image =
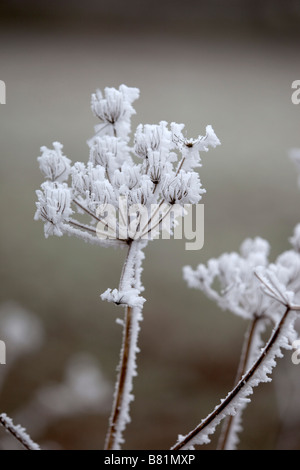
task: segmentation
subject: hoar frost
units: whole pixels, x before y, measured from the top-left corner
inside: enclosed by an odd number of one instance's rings
[[[43,146],[38,160],[41,171],[46,180],[37,192],[37,207],[35,218],[44,221],[44,236],[69,234],[98,245],[127,247],[128,251],[118,288],[108,289],[101,295],[102,299],[125,308],[125,319],[118,322],[124,326],[118,379],[115,390],[113,407],[105,445],[106,449],[120,449],[126,424],[130,421],[129,406],[132,399],[132,381],[136,373],[137,342],[145,299],[141,295],[144,289],[141,280],[143,251],[149,241],[157,237],[164,230],[171,236],[179,218],[187,214],[186,206],[198,204],[205,192],[195,168],[201,167],[200,153],[215,147],[220,143],[211,126],[207,126],[205,135],[192,139],[187,139],[184,134],[184,125],[162,121],[156,125],[138,125],[130,144],[131,118],[134,113],[133,103],[139,96],[139,89],[121,85],[119,89],[107,88],[103,92],[99,90],[92,95],[91,108],[99,122],[95,127],[95,135],[88,140],[89,158],[87,162],[71,162],[63,153],[63,146],[55,141],[52,149]],[[82,223],[83,215],[89,220]]]
[[[227,253],[223,254],[218,258],[210,259],[206,265],[200,263],[195,270],[189,266],[184,267],[183,275],[189,287],[198,289],[214,301],[224,310],[227,310],[251,322],[245,338],[244,350],[242,354],[237,385],[210,415],[200,423],[198,427],[187,436],[179,436],[178,441],[173,449],[184,449],[210,442],[210,434],[214,433],[217,426],[223,420],[227,418],[221,438],[222,449],[236,449],[239,439],[238,435],[242,429],[242,412],[250,401],[249,397],[258,383],[271,381],[270,376],[278,358],[282,357],[282,349],[291,349],[293,343],[298,336],[294,326],[296,317],[294,304],[300,304],[300,255],[298,251],[298,225],[291,240],[294,250],[289,250],[281,254],[274,263],[270,263],[269,258],[270,246],[267,241],[259,238],[245,240],[240,248],[240,252]],[[262,348],[264,342],[262,336],[269,324],[274,328],[273,335],[266,347]]]
[[[47,180],[37,193],[38,199],[35,218],[45,221],[45,236],[53,235],[72,234],[86,239],[102,245],[125,244],[132,239],[150,239],[157,235],[163,221],[173,207],[199,203],[205,191],[202,185],[198,173],[193,170],[201,165],[200,152],[206,152],[220,144],[211,126],[206,126],[206,134],[195,139],[186,139],[183,134],[184,125],[173,123],[169,126],[164,120],[158,125],[139,125],[134,135],[133,147],[129,146],[130,119],[135,112],[132,105],[139,95],[139,90],[122,85],[118,89],[106,88],[103,95],[101,90],[92,95],[92,110],[101,123],[95,127],[96,134],[88,141],[89,149],[89,159],[87,163],[78,162],[72,165],[70,160],[62,153],[63,146],[57,142],[53,142],[53,149],[41,147],[42,153],[38,160],[41,171]],[[84,212],[91,218],[89,224],[83,224],[71,217]],[[176,221],[171,219],[169,229],[170,233]],[[159,208],[154,215],[153,207]],[[179,215],[184,215],[184,209]]]

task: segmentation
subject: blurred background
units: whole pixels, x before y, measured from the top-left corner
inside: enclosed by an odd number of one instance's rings
[[[42,222],[34,222],[36,191],[42,181],[36,160],[42,145],[50,146],[56,140],[63,142],[65,154],[74,161],[88,159],[87,139],[93,135],[93,126],[97,123],[90,110],[90,94],[97,88],[127,84],[141,89],[132,124],[133,129],[140,123],[157,123],[162,120],[186,123],[188,137],[204,134],[206,124],[211,124],[223,145],[204,155],[200,176],[207,193],[203,199],[205,206],[205,243],[202,251],[185,251],[185,241],[156,241],[147,246],[143,277],[147,299],[139,342],[138,375],[134,384],[135,399],[131,408],[132,422],[127,428],[125,449],[169,449],[179,434],[187,434],[232,388],[246,325],[242,320],[220,310],[201,293],[187,288],[182,278],[182,265],[196,265],[227,251],[237,251],[244,238],[259,236],[268,239],[272,246],[271,260],[289,247],[288,239],[299,220],[300,195],[295,168],[288,158],[289,148],[300,147],[300,107],[291,103],[291,83],[300,78],[299,55],[300,0],[186,0],[68,1],[2,0],[0,8],[0,79],[6,82],[6,105],[0,105],[0,202],[1,220],[0,243],[0,338],[7,344],[7,365],[0,365],[0,409],[20,421],[45,449],[102,449],[105,437],[121,343],[121,327],[114,321],[123,311],[98,297],[109,287],[117,287],[125,252],[102,249],[68,237],[44,239]],[[245,415],[240,449],[300,449],[300,368],[291,362],[288,352],[275,371],[273,383],[258,387]],[[16,448],[17,444],[0,429],[0,448]],[[216,448],[217,434],[211,444],[202,449]]]

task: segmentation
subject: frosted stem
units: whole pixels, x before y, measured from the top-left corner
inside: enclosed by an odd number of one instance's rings
[[[255,316],[251,322],[246,332],[242,349],[242,352],[235,381],[235,385],[241,380],[242,376],[246,373],[247,367],[249,364],[250,355],[255,336],[257,325],[259,318]],[[233,416],[229,416],[225,421],[219,440],[218,445],[218,450],[226,450],[228,445],[229,440],[232,432],[232,428],[237,418],[237,415]],[[239,420],[241,417],[241,411],[238,415]]]
[[[177,450],[186,449],[194,445],[201,432],[210,428],[215,428],[229,413],[225,414],[228,407],[232,404],[233,400],[238,398],[245,389],[248,394],[252,393],[252,389],[255,384],[251,385],[251,380],[255,374],[262,366],[262,369],[268,359],[272,358],[272,348],[278,341],[281,335],[280,334],[285,324],[291,310],[295,310],[294,308],[289,306],[286,310],[281,319],[275,328],[266,346],[261,352],[259,356],[252,366],[248,371],[241,379],[234,388],[220,404],[216,407],[212,413],[207,416],[199,425],[184,437],[179,440],[172,448],[172,450]],[[272,366],[274,368],[274,360]]]
[[[73,199],[73,202],[82,210],[97,221],[103,224],[104,228],[106,226],[110,228],[114,233],[115,229],[115,228],[111,226],[107,222],[107,221],[105,222],[93,212],[88,209],[88,208],[81,204],[75,199]]]
[[[3,414],[0,414],[0,424],[20,443],[21,443],[26,450],[40,450],[40,448],[38,444],[34,443],[24,428],[19,425],[14,425],[12,419],[8,417],[5,413],[1,413]]]
[[[122,436],[127,424],[130,420],[129,410],[130,404],[134,397],[131,393],[133,386],[133,378],[136,374],[136,355],[138,351],[137,345],[138,335],[140,328],[139,324],[142,319],[142,308],[126,306],[125,309],[125,316],[123,334],[123,340],[120,357],[119,371],[113,405],[105,445],[105,450],[119,450],[124,441]],[[140,248],[137,242],[131,241],[128,252],[123,268],[121,276],[119,289],[127,287],[129,282],[135,284],[130,287],[135,287],[140,288],[140,276],[141,270],[140,263],[141,259],[140,252]]]

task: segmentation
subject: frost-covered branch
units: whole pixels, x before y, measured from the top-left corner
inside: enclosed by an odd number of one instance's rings
[[[172,448],[172,450],[190,449],[195,446],[210,442],[209,436],[214,433],[216,428],[220,423],[224,419],[228,416],[234,416],[244,404],[250,401],[248,397],[253,393],[253,388],[263,382],[268,382],[272,379],[268,376],[276,365],[276,359],[282,357],[281,349],[291,349],[291,343],[295,333],[293,327],[296,316],[295,310],[300,308],[288,306],[285,311],[273,332],[267,344],[255,362],[230,393],[221,402],[210,415],[206,418],[193,430],[185,436],[180,436],[177,442]]]
[[[120,449],[123,442],[123,433],[127,424],[130,420],[129,409],[130,403],[134,398],[132,394],[133,384],[133,377],[137,375],[136,368],[136,355],[139,350],[137,346],[138,335],[142,318],[142,307],[144,300],[139,294],[143,290],[140,279],[141,271],[141,263],[143,256],[139,243],[133,241],[130,245],[121,276],[119,288],[119,294],[118,301],[115,296],[109,299],[109,293],[102,294],[102,298],[108,299],[125,306],[125,318],[123,324],[123,341],[120,358],[119,373],[114,397],[114,401],[105,445],[105,449],[109,450],[113,449],[116,450]]]
[[[27,450],[40,450],[40,449],[39,445],[34,442],[23,427],[19,425],[14,425],[12,419],[8,417],[5,413],[1,413],[3,414],[0,414],[0,424]]]
[[[255,333],[250,336],[250,344],[246,338],[246,351],[250,348],[248,360],[248,353],[241,358],[241,365],[237,380],[245,371],[245,362],[249,368],[259,354],[262,346],[261,335],[268,325],[276,325],[282,316],[286,305],[292,305],[294,296],[299,303],[300,283],[300,254],[293,250],[282,253],[277,259],[275,263],[270,264],[268,259],[270,248],[269,243],[258,237],[252,240],[246,239],[241,246],[240,252],[227,253],[223,254],[218,258],[209,260],[207,265],[200,264],[195,270],[188,266],[184,267],[183,274],[188,286],[203,291],[208,297],[214,301],[224,310],[228,310],[245,319],[249,319],[252,325],[256,324]],[[239,412],[225,423],[219,444],[219,448],[236,448],[238,441],[238,434],[241,430],[241,422],[242,412],[248,402],[244,402],[239,408]]]
[[[265,330],[266,324],[265,319],[254,316],[246,332],[238,369],[236,376],[235,385],[240,381],[257,356],[259,349],[262,345],[261,336]],[[238,412],[233,416],[228,416],[225,420],[218,443],[218,450],[236,450],[239,440],[238,434],[242,431],[242,419],[243,407],[241,406]]]
[[[132,383],[136,370],[137,341],[143,306],[145,300],[141,295],[143,288],[141,281],[143,250],[148,242],[164,229],[171,234],[177,222],[174,217],[168,217],[171,210],[179,216],[185,215],[184,205],[198,204],[205,192],[195,168],[201,167],[200,153],[216,147],[220,142],[210,125],[206,127],[206,134],[195,139],[187,139],[183,134],[184,125],[162,121],[158,125],[140,124],[135,131],[133,148],[129,146],[131,125],[131,118],[134,113],[133,103],[139,96],[139,89],[122,85],[118,89],[106,87],[103,93],[99,89],[92,95],[91,109],[100,122],[95,127],[95,135],[88,141],[89,151],[89,161],[72,163],[62,152],[63,146],[57,142],[53,142],[53,149],[41,147],[42,154],[38,159],[41,171],[46,180],[38,191],[35,218],[44,222],[44,233],[46,238],[52,235],[73,235],[85,241],[103,246],[128,246],[129,250],[123,269],[118,289],[108,289],[101,295],[102,299],[125,308],[124,330],[118,379],[106,442],[106,449],[120,449],[126,424],[130,421],[129,406],[132,399]],[[86,224],[78,216],[90,219]]]
[[[173,206],[198,203],[205,192],[198,174],[194,169],[201,166],[200,153],[215,147],[220,143],[211,126],[206,126],[206,134],[195,139],[186,139],[183,134],[184,124],[161,122],[157,125],[138,125],[134,137],[134,147],[129,147],[129,132],[131,128],[131,116],[135,113],[132,103],[139,97],[139,90],[121,85],[118,90],[113,88],[106,88],[103,95],[99,89],[92,97],[92,110],[101,123],[95,127],[96,134],[88,141],[89,149],[89,160],[87,164],[80,162],[72,163],[63,153],[63,146],[58,142],[53,142],[53,149],[41,147],[42,154],[38,158],[40,169],[46,180],[37,192],[38,199],[35,220],[41,219],[44,223],[45,236],[56,235],[61,237],[64,233],[73,234],[91,241],[93,236],[101,239],[101,244],[111,246],[111,240],[124,241],[150,239],[160,230],[160,211],[163,205]],[[83,223],[75,218],[78,213],[91,218],[91,224]],[[151,225],[154,216],[158,211],[159,217],[157,223]],[[167,229],[172,233],[172,221]],[[70,230],[70,226],[76,227],[74,231]],[[91,226],[96,223],[96,227]]]

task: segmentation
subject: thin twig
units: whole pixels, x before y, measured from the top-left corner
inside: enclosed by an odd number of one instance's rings
[[[86,207],[80,203],[75,199],[73,199],[73,201],[76,205],[90,216],[96,220],[104,225],[105,228],[106,226],[112,230],[113,231],[115,231],[115,228],[111,227],[109,223],[107,222],[105,222],[93,212]]]
[[[83,224],[77,222],[72,219],[70,219],[69,218],[68,223],[73,226],[92,233],[96,235],[96,236],[101,235],[106,239],[109,240],[114,240],[122,242],[124,242],[125,241],[118,238],[113,237],[109,237],[109,236],[108,232],[105,232],[101,230],[93,228],[93,227]]]
[[[97,236],[93,235],[87,231],[83,231],[86,229],[83,227],[79,227],[82,229],[76,228],[79,225],[75,223],[71,224],[67,223],[64,223],[60,225],[64,233],[75,236],[86,241],[88,240],[90,243],[94,243],[101,246],[114,246],[123,247],[127,246],[126,240],[122,240],[113,238],[107,238],[107,236],[102,238],[98,236],[99,232],[96,233]]]
[[[0,423],[26,450],[40,450],[40,449],[39,445],[34,442],[30,437],[24,428],[23,428],[19,425],[14,425],[12,419],[8,417],[5,413],[1,413],[3,414],[0,414]]]
[[[148,230],[145,234],[145,229],[148,229],[149,225],[152,221],[163,204],[167,202],[166,201],[164,197],[160,202],[148,221],[142,229],[142,232],[144,236],[148,234],[152,229]],[[185,157],[182,157],[181,161],[179,162],[178,167],[175,174],[175,178],[177,177],[179,173],[182,168],[183,164],[185,160]],[[159,224],[161,222],[160,220]]]
[[[280,321],[274,330],[267,344],[256,361],[249,370],[242,378],[234,388],[214,411],[195,428],[189,433],[179,442],[172,447],[172,450],[179,450],[184,448],[195,437],[217,418],[245,387],[266,358],[279,337],[282,328],[291,310],[297,310],[292,307],[288,306]]]
[[[98,221],[101,222],[101,219],[94,213],[80,203],[75,199],[73,199],[73,202],[81,209],[93,218]]]
[[[96,235],[97,233],[96,229],[95,229],[92,227],[82,224],[79,223],[73,220],[69,219],[68,222],[69,224],[74,226],[83,230],[85,230],[92,233]]]
[[[179,173],[182,168],[185,161],[185,157],[182,157],[181,161],[180,161],[177,169],[176,172],[175,176],[178,176]]]
[[[123,335],[123,341],[116,389],[105,445],[105,450],[119,449],[122,431],[122,427],[128,419],[129,404],[132,398],[130,394],[132,386],[132,380],[135,373],[134,363],[130,362],[135,360],[137,335],[139,330],[138,324],[141,319],[140,310],[135,307],[126,306],[125,311],[125,317]],[[140,279],[136,279],[137,273],[136,259],[138,247],[135,241],[130,242],[128,253],[124,263],[119,286],[120,292],[125,284],[128,274],[132,268],[136,270],[134,277],[137,285]]]
[[[154,231],[163,221],[169,214],[173,206],[171,205],[170,205],[167,210],[166,212],[154,226],[155,227],[150,227],[147,231],[142,233],[141,238],[143,239],[146,235],[152,231]],[[150,225],[151,219],[150,219],[148,223],[148,227]]]
[[[126,307],[125,316],[124,335],[122,348],[120,368],[120,372],[118,380],[117,391],[115,402],[113,406],[112,416],[111,416],[109,429],[106,440],[105,449],[110,450],[114,448],[115,439],[115,435],[117,430],[117,425],[121,411],[121,407],[124,394],[125,383],[128,370],[128,365],[129,351],[131,339],[132,323],[132,307]]]
[[[242,378],[246,371],[250,356],[251,349],[255,331],[260,317],[254,316],[246,332],[240,360],[238,368],[234,385],[236,385]],[[218,450],[225,450],[227,445],[228,438],[229,438],[232,425],[235,417],[230,415],[224,422],[224,426],[221,433],[218,444]]]

